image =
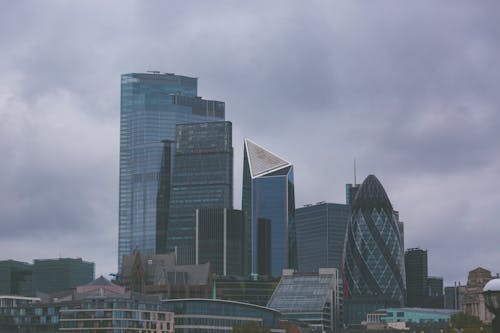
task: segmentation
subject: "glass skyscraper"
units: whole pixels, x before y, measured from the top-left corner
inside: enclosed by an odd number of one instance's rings
[[[345,234],[350,215],[350,205],[321,202],[314,205],[309,205],[296,209],[296,226],[298,261],[298,270],[301,272],[317,272],[319,268],[337,268],[340,272],[341,266],[341,261]]]
[[[225,208],[232,209],[233,195],[233,158],[232,135],[232,123],[222,122],[195,123],[177,125],[175,147],[174,164],[172,176],[170,205],[167,229],[167,252],[176,251],[178,264],[195,264],[195,213],[198,208]]]
[[[284,268],[297,268],[297,253],[295,229],[295,207],[294,190],[293,167],[290,163],[248,139],[244,140],[244,158],[242,208],[245,220],[247,259],[246,265],[248,272],[254,275],[263,275],[280,276]]]
[[[170,171],[173,164],[172,142],[175,138],[176,124],[225,120],[225,102],[205,100],[197,96],[197,78],[154,72],[124,74],[121,78],[120,150],[119,211],[119,231],[118,262],[121,267],[122,255],[129,255],[136,248],[146,255],[166,252],[166,228],[169,212]]]
[[[400,233],[392,205],[383,187],[375,176],[369,175],[364,181],[359,188],[351,205],[351,218],[347,228],[344,252],[344,271],[347,289],[345,293],[346,298],[371,297],[378,301],[383,300],[398,305],[404,305],[405,292],[406,288],[404,258],[401,246]]]
[[[410,248],[405,253],[405,266],[406,276],[407,296],[406,305],[410,307],[425,307],[425,293],[426,279],[428,276],[428,260],[427,251],[419,248]]]

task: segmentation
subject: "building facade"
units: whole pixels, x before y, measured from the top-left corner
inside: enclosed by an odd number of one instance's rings
[[[448,286],[444,288],[444,308],[446,309],[450,309],[463,310],[463,299],[466,288],[467,287],[459,284],[457,286],[456,284],[453,286]]]
[[[33,266],[28,263],[11,260],[7,260],[3,261],[0,261],[0,295],[9,295],[30,296],[34,296],[33,285]]]
[[[364,181],[359,188],[351,205],[351,217],[347,229],[344,251],[343,266],[345,282],[344,289],[344,296],[348,299],[366,299],[368,303],[374,305],[378,303],[391,304],[398,306],[403,306],[406,290],[406,279],[404,261],[404,256],[401,246],[400,234],[392,205],[382,185],[375,176],[370,175]],[[355,306],[363,305],[362,301]]]
[[[217,277],[214,282],[214,288],[217,298],[220,299],[252,304],[262,306],[266,306],[274,291],[279,282],[279,278],[270,278],[257,280],[248,278],[244,279],[229,277]]]
[[[270,308],[280,311],[284,319],[293,320],[298,320],[306,323],[320,332],[338,332],[342,326],[340,281],[338,269],[332,268],[322,268],[316,273],[294,273],[293,270],[284,270],[280,281],[267,305]]]
[[[196,244],[195,248],[196,254],[196,260],[195,264],[205,263],[209,262],[213,272],[220,276],[244,276],[244,225],[243,214],[241,210],[233,210],[225,208],[203,208],[196,210]]]
[[[204,123],[182,124],[176,126],[175,154],[172,178],[170,207],[169,211],[170,215],[167,227],[167,252],[177,252],[177,264],[195,264],[195,236],[196,208],[225,208],[232,209],[233,195],[233,163],[232,126],[231,122],[206,122]]]
[[[123,261],[122,268],[119,275],[119,284],[132,291],[141,293],[157,295],[163,298],[186,298],[190,297],[205,298],[212,296],[212,276],[209,263],[197,265],[177,265],[175,253],[158,255],[141,255],[137,250],[132,256],[123,256]]]
[[[221,121],[225,119],[225,102],[205,100],[197,96],[197,79],[168,73],[150,72],[152,73],[132,73],[121,76],[120,146],[119,213],[118,263],[120,268],[123,255],[130,255],[136,248],[147,254],[166,253],[166,229],[169,215],[170,183],[170,172],[173,165],[172,142],[175,138],[176,124],[213,121]]]
[[[246,323],[253,322],[257,323],[261,326],[266,326],[273,332],[273,328],[278,328],[281,315],[277,310],[255,305],[231,301],[210,299],[193,299],[164,300],[163,303],[166,310],[174,313],[175,319],[175,333],[187,333],[191,332],[204,333],[223,333],[230,332],[234,326],[238,326]],[[284,332],[282,329],[278,332]]]
[[[301,272],[316,272],[321,268],[332,268],[341,269],[341,260],[346,229],[350,214],[350,207],[347,205],[321,202],[314,205],[307,205],[297,209],[295,214],[296,222],[297,247],[298,259],[298,270]]]
[[[480,267],[468,272],[468,278],[466,288],[463,299],[463,310],[466,314],[478,317],[483,323],[491,323],[493,315],[487,310],[485,303],[485,299],[483,293],[483,289],[487,282],[492,279],[491,271]]]
[[[52,293],[67,290],[86,283],[90,282],[94,279],[95,265],[93,262],[88,262],[84,261],[80,258],[60,258],[56,259],[38,259],[34,260],[33,269],[33,290],[45,293]]]
[[[244,148],[242,208],[244,213],[246,240],[246,270],[253,275],[264,275],[279,276],[284,268],[297,268],[297,249],[296,242],[294,185],[293,166],[287,161],[248,139],[244,140]]]
[[[444,296],[443,291],[444,287],[443,282],[443,278],[441,277],[430,276],[425,279],[425,308],[444,309]]]
[[[405,255],[406,282],[407,296],[406,305],[410,307],[425,307],[426,283],[426,279],[428,276],[428,262],[427,251],[419,248],[413,248],[406,250]]]

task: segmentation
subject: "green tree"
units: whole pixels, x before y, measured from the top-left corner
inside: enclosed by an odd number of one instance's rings
[[[233,326],[232,328],[232,332],[235,333],[270,333],[270,329],[257,323],[258,322],[250,321],[252,322],[248,322],[241,325]]]

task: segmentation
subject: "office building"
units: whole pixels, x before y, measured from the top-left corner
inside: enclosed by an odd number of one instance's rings
[[[307,205],[295,210],[298,262],[298,270],[301,272],[317,272],[319,268],[332,268],[341,269],[341,262],[344,238],[350,214],[350,206],[348,205],[321,202],[314,205]]]
[[[170,216],[167,227],[167,252],[177,252],[177,264],[195,264],[195,235],[196,209],[203,208],[225,208],[232,209],[233,195],[233,163],[232,126],[231,122],[210,122],[206,123],[181,124],[176,126],[175,154],[171,188]]]
[[[453,286],[449,286],[444,288],[444,309],[450,309],[463,310],[463,299],[466,288],[466,286],[454,283],[456,284]]]
[[[319,332],[338,332],[342,326],[341,305],[341,294],[339,284],[339,274],[337,269],[333,268],[322,268],[316,273],[294,273],[293,270],[284,270],[281,279],[272,296],[267,306],[280,312],[284,319],[293,320],[298,320],[310,324],[311,327]]]
[[[275,289],[279,282],[279,278],[273,278],[259,279],[257,280],[248,278],[222,277],[217,277],[214,281],[214,288],[216,292],[216,297],[219,299],[234,301],[262,306],[266,306]]]
[[[33,269],[33,290],[37,292],[50,293],[67,290],[92,281],[94,278],[95,263],[83,261],[80,257],[76,259],[70,258],[60,258],[58,259],[38,259],[34,260]]]
[[[346,203],[347,205],[351,205],[354,201],[354,199],[359,188],[360,184],[356,184],[346,184]]]
[[[248,139],[244,140],[244,151],[242,209],[244,213],[246,241],[246,269],[254,275],[264,275],[279,276],[284,268],[297,268],[297,253],[295,227],[295,208],[293,168],[292,164]]]
[[[243,267],[244,257],[244,227],[243,214],[241,210],[233,210],[225,208],[202,208],[196,210],[196,244],[195,248],[196,254],[196,260],[195,264],[205,263],[209,262],[212,271],[219,276],[242,276],[244,273]]]
[[[429,308],[442,309],[444,308],[443,281],[442,277],[429,276],[425,280],[425,297],[424,302],[425,308]]]
[[[11,260],[6,260],[4,261],[0,261],[0,295],[9,295],[30,296],[34,295],[32,279],[33,273],[33,266],[28,263]]]
[[[205,100],[197,96],[197,78],[156,72],[123,74],[121,78],[120,146],[119,211],[119,227],[118,260],[120,268],[123,255],[130,255],[136,248],[145,254],[166,253],[166,232],[170,203],[170,178],[173,161],[173,141],[176,137],[176,124],[225,120],[225,107],[224,102]]]
[[[352,317],[347,320],[358,320],[366,317],[366,311],[373,312],[375,306],[379,304],[397,306],[403,306],[406,290],[406,279],[403,252],[401,246],[400,234],[392,205],[382,185],[375,176],[369,175],[360,186],[351,205],[351,217],[347,229],[344,250],[343,266],[345,283],[344,288],[344,297],[351,301],[347,306],[353,307],[347,311],[348,315],[356,314],[357,318]]]
[[[174,312],[175,324],[175,333],[182,333],[194,332],[201,333],[226,333],[231,331],[233,327],[248,323],[256,323],[259,327],[264,326],[270,328],[272,332],[283,332],[283,330],[276,330],[279,326],[281,315],[277,310],[251,304],[224,300],[212,299],[203,299],[189,298],[191,299],[162,300],[165,309],[170,312]]]
[[[407,290],[407,298],[406,305],[410,307],[425,307],[426,287],[426,279],[428,276],[428,262],[427,251],[419,248],[410,248],[405,253],[406,284]]]

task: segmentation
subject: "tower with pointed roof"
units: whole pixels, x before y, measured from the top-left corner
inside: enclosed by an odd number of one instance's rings
[[[291,163],[248,139],[244,140],[244,159],[242,205],[245,220],[246,262],[247,273],[254,275],[280,276],[283,268],[297,268],[297,253],[295,229],[295,208],[293,167]]]
[[[406,286],[405,275],[404,257],[401,245],[400,234],[392,205],[382,185],[374,175],[369,175],[360,186],[351,205],[351,218],[347,228],[344,252],[344,272],[349,298],[370,297],[377,301],[382,301],[388,304],[400,305],[404,304]]]

